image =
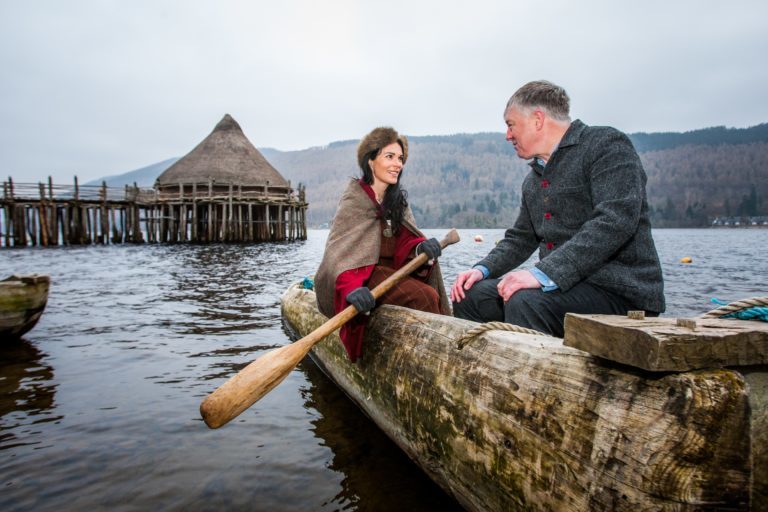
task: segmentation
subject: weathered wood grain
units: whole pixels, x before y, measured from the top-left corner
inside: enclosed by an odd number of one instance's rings
[[[754,444],[766,438],[766,370],[753,367],[747,377],[737,371],[722,369],[671,374],[650,373],[601,361],[550,337],[497,331],[484,334],[459,352],[454,342],[475,323],[384,305],[372,316],[365,340],[365,354],[357,364],[350,364],[336,333],[314,346],[311,355],[321,368],[429,475],[470,510],[551,510],[564,511],[603,510],[733,510],[762,509],[766,504],[766,450]],[[326,319],[316,311],[313,292],[291,287],[282,298],[283,317],[288,327],[301,337]]]
[[[620,316],[566,314],[564,344],[603,358],[651,371],[686,371],[696,369],[768,364],[768,323],[733,319],[699,318],[691,319],[657,318],[633,319]]]

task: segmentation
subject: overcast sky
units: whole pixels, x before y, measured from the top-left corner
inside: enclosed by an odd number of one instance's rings
[[[768,121],[768,2],[762,0],[723,2],[701,0],[632,2],[585,0],[400,1],[326,0],[235,1],[165,0],[22,1],[0,0],[0,176],[31,183],[53,177],[55,183],[70,183],[75,174],[83,181],[129,171],[187,153],[208,134],[226,112],[234,116],[255,146],[294,150],[360,137],[377,125],[391,125],[409,136],[503,131],[502,110],[509,96],[526,81],[545,78],[564,86],[572,99],[572,116],[591,124],[610,124],[627,132],[684,131],[712,126],[746,127]]]

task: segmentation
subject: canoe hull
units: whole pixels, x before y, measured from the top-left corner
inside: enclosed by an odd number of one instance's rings
[[[470,510],[698,510],[712,506],[724,510],[745,510],[765,503],[767,456],[751,446],[764,435],[766,385],[752,385],[765,381],[765,370],[753,371],[751,378],[733,370],[709,370],[661,375],[603,362],[579,350],[562,346],[562,339],[499,331],[486,333],[459,351],[454,342],[476,323],[384,305],[372,317],[366,334],[364,356],[355,364],[350,364],[336,333],[314,346],[311,356],[348,396],[437,483]],[[283,320],[297,336],[305,336],[326,319],[316,309],[313,292],[293,286],[282,297]]]
[[[17,339],[34,327],[39,320],[47,303],[50,281],[50,277],[46,275],[26,275],[22,276],[13,276],[0,282],[0,339]]]

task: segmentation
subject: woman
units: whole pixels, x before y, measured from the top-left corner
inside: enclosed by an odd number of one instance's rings
[[[358,146],[358,162],[363,174],[362,178],[351,180],[341,198],[327,241],[324,256],[315,278],[315,285],[318,307],[325,316],[331,317],[351,304],[361,313],[367,313],[377,304],[370,291],[417,254],[426,253],[434,265],[426,265],[391,289],[379,298],[378,304],[393,304],[434,313],[450,315],[450,310],[439,267],[435,260],[441,254],[440,245],[435,238],[427,240],[417,228],[406,199],[407,193],[400,185],[403,167],[408,155],[407,139],[391,128],[380,127],[365,136]],[[340,335],[351,361],[355,362],[362,355],[362,340],[368,316],[359,314],[341,328]]]

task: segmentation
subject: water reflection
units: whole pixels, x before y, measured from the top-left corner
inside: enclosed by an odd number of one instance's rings
[[[465,510],[437,486],[377,427],[358,408],[314,363],[309,357],[300,363],[300,369],[305,375],[309,385],[302,387],[300,391],[306,408],[317,412],[317,416],[310,421],[314,435],[334,454],[328,468],[343,474],[342,488],[330,502],[335,510],[427,510],[458,511]]]
[[[46,355],[23,338],[0,344],[0,450],[31,444],[38,444],[40,440],[35,440],[31,429],[25,427],[32,425],[60,420],[63,417],[50,414],[54,406],[56,384],[52,383],[54,370],[44,362]]]
[[[186,314],[176,324],[179,334],[208,335],[224,335],[273,327],[279,320],[279,300],[286,274],[295,272],[295,256],[301,253],[301,248],[285,244],[276,243],[257,245],[223,245],[177,246],[168,251],[168,256],[174,260],[169,276],[170,284],[166,300],[183,306]],[[286,261],[291,261],[290,266],[286,266]]]

